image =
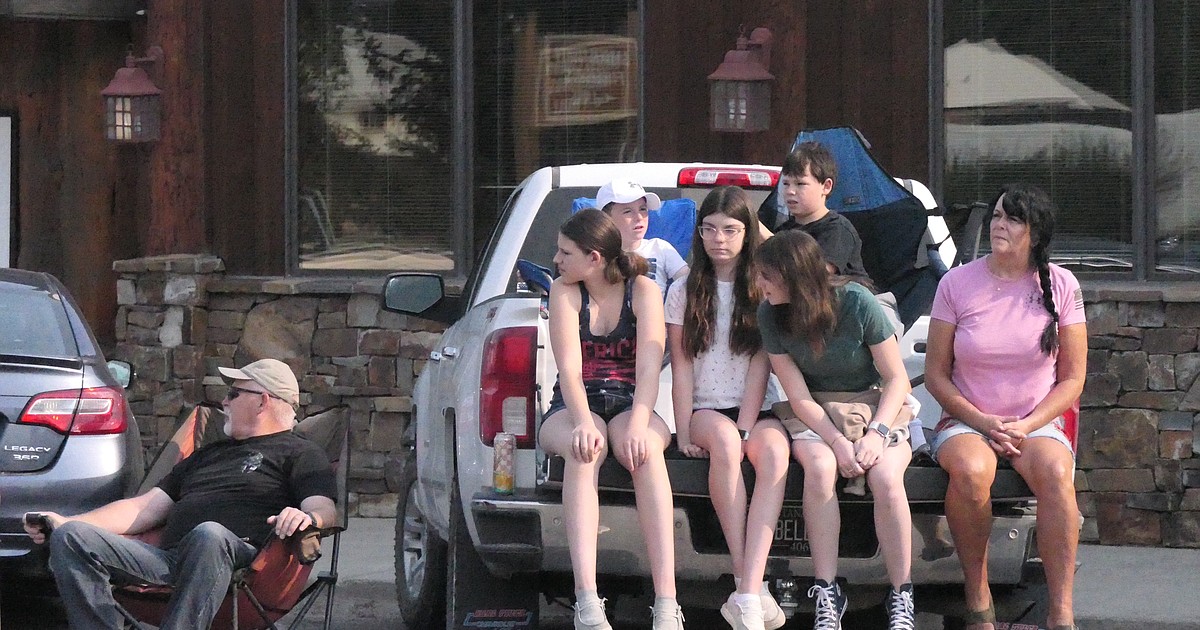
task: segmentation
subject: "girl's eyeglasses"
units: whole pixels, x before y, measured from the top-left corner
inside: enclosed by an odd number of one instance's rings
[[[736,227],[730,226],[722,228],[717,228],[713,226],[706,225],[702,225],[697,228],[702,239],[709,240],[714,239],[719,234],[728,239],[734,239],[745,231],[745,227]]]

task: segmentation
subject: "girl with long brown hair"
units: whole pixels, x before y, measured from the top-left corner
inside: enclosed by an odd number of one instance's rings
[[[758,250],[758,280],[766,301],[759,307],[758,318],[763,344],[796,418],[785,421],[792,439],[791,452],[804,468],[803,513],[816,579],[808,594],[815,600],[815,630],[839,630],[847,601],[837,580],[840,513],[835,486],[838,476],[851,478],[865,475],[874,499],[876,533],[892,587],[886,601],[890,630],[912,630],[915,626],[911,571],[911,517],[904,485],[904,472],[912,456],[906,425],[912,414],[905,404],[911,390],[893,327],[874,295],[860,284],[830,274],[819,246],[809,234],[793,230],[774,235]],[[824,404],[839,399],[870,400],[871,422],[853,441],[834,422],[835,407]]]
[[[782,497],[782,475],[773,481],[759,479],[747,517],[747,497],[740,464],[746,455],[756,464],[766,457],[763,427],[771,401],[765,401],[770,367],[762,347],[756,312],[761,296],[754,277],[754,254],[761,242],[758,221],[744,190],[730,186],[713,189],[701,204],[692,249],[693,261],[685,281],[672,283],[666,301],[666,318],[672,370],[672,392],[679,450],[688,457],[709,457],[709,493],[730,551],[737,590],[722,607],[722,614],[736,628],[780,628],[787,618],[763,585],[763,571]],[[787,467],[786,442],[778,421],[773,423],[784,446],[780,458]],[[757,537],[747,535],[748,520]]]

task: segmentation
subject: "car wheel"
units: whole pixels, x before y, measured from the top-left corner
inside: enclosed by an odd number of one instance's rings
[[[402,618],[407,628],[423,628],[434,627],[434,620],[445,619],[446,556],[447,544],[427,522],[416,503],[417,479],[415,451],[406,452],[400,478],[395,537],[395,580],[398,604]]]

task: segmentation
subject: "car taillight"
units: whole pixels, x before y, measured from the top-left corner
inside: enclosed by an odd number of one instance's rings
[[[485,445],[492,446],[496,434],[501,431],[515,435],[517,448],[533,448],[535,435],[534,426],[536,395],[536,371],[537,327],[503,328],[490,334],[484,342],[481,371],[479,408],[480,438]]]
[[[779,172],[773,169],[735,168],[700,167],[689,167],[681,170],[678,177],[678,183],[679,187],[692,186],[706,186],[713,187],[730,185],[753,189],[767,189],[774,188],[778,182]]]
[[[46,426],[62,433],[81,434],[113,434],[123,432],[127,426],[125,403],[123,396],[118,390],[106,387],[46,392],[35,396],[26,407],[19,420],[23,423]]]

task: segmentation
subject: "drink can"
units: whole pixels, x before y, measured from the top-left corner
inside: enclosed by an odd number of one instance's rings
[[[495,435],[493,446],[494,452],[493,483],[494,491],[499,494],[512,494],[514,490],[514,469],[515,437],[512,433],[500,432]]]

